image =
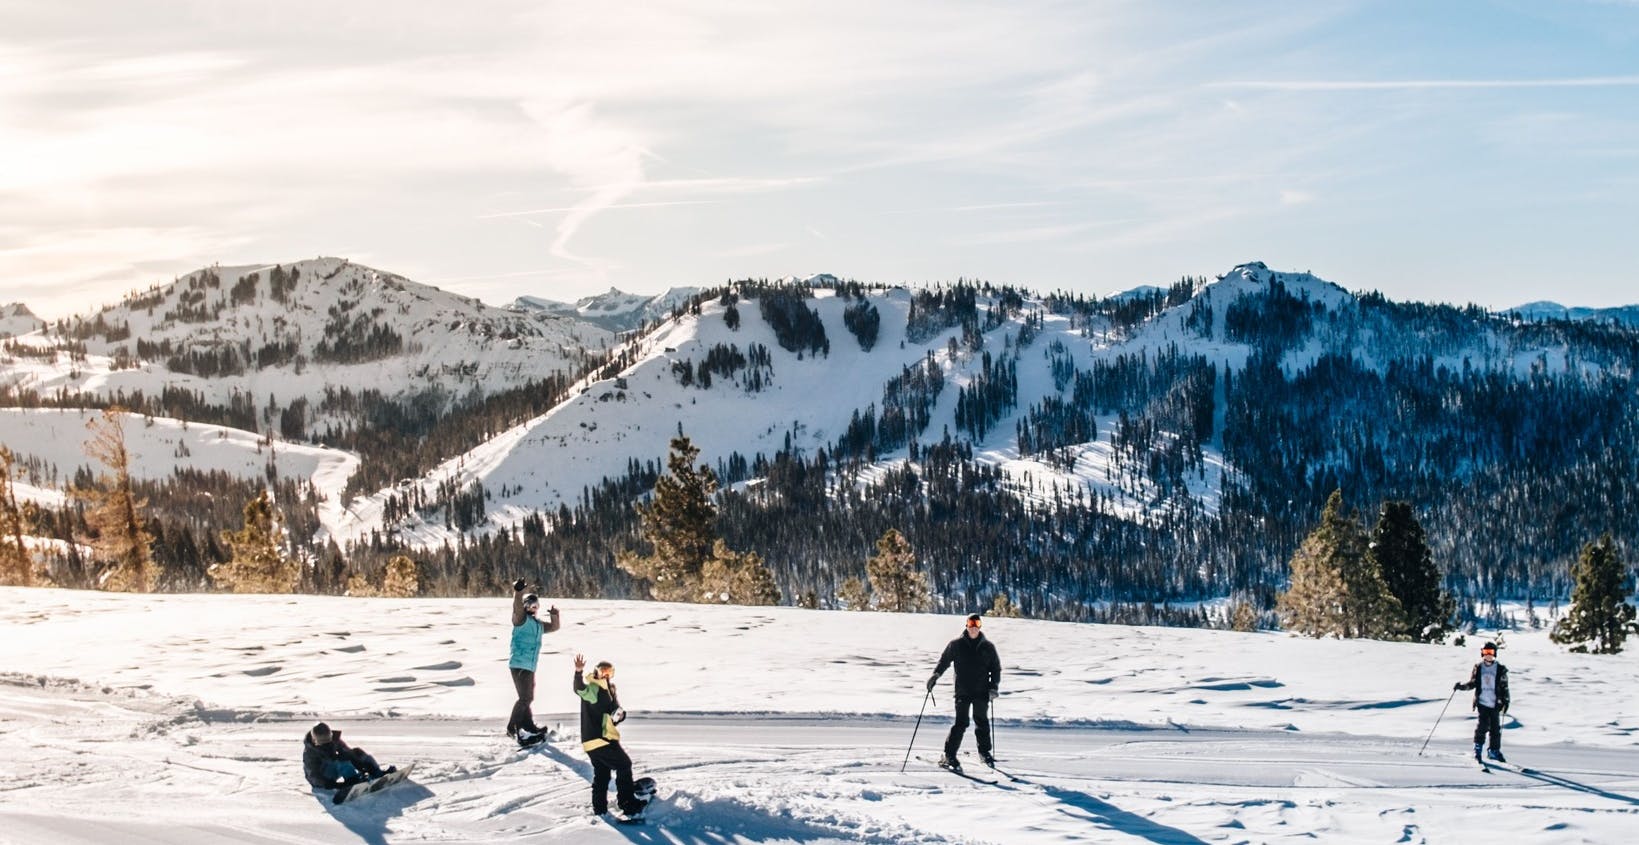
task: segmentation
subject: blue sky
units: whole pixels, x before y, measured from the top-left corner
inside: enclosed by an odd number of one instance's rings
[[[1542,298],[1589,306],[1638,302],[1639,224],[1639,2],[1233,3],[676,2],[604,4],[535,2],[0,2],[0,302],[22,300],[47,317],[61,316],[210,263],[243,264],[337,254],[502,305],[522,294],[569,300],[615,286],[632,291],[824,271],[869,281],[923,283],[964,277],[1099,294],[1259,260],[1394,297],[1504,307]]]

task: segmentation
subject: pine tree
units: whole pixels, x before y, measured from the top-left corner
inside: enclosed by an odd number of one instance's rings
[[[993,599],[993,605],[986,615],[993,617],[1006,618],[1015,618],[1020,616],[1019,610],[1007,593],[1003,592],[997,594]]]
[[[711,497],[718,490],[715,475],[707,465],[694,465],[700,451],[682,434],[671,440],[667,474],[656,480],[651,503],[638,508],[643,534],[655,551],[646,557],[627,551],[617,556],[617,566],[635,576],[649,582],[651,598],[664,601],[696,601],[700,595],[702,570],[714,547],[716,510]]]
[[[14,489],[14,455],[6,446],[0,446],[0,583],[11,585],[34,586],[34,565],[31,554],[23,538],[23,513],[16,500]]]
[[[405,598],[417,596],[420,589],[418,567],[414,560],[407,556],[400,554],[393,557],[387,562],[379,594],[386,597]]]
[[[842,608],[853,611],[864,611],[870,609],[870,596],[869,589],[864,581],[856,577],[851,576],[843,581],[837,591],[837,601]]]
[[[738,552],[729,548],[724,540],[718,539],[714,543],[712,556],[702,568],[700,601],[745,605],[774,605],[780,601],[780,592],[774,581],[773,574],[756,552]]]
[[[367,579],[362,573],[354,572],[349,575],[346,582],[345,595],[351,597],[377,597],[381,595],[380,590]]]
[[[903,535],[895,529],[889,528],[877,541],[875,554],[867,559],[867,575],[880,608],[892,612],[916,612],[926,609],[930,602],[926,575],[916,568],[916,555]]]
[[[1442,640],[1455,610],[1455,600],[1441,587],[1441,575],[1434,563],[1423,528],[1416,518],[1409,502],[1389,501],[1382,505],[1369,548],[1369,553],[1379,568],[1387,588],[1400,604],[1406,622],[1399,633],[1406,638],[1422,642],[1436,642]]]
[[[1639,625],[1635,624],[1636,608],[1628,602],[1628,573],[1618,554],[1611,533],[1605,532],[1597,542],[1585,545],[1571,573],[1574,580],[1571,609],[1555,626],[1550,635],[1555,642],[1573,646],[1570,651],[1584,653],[1590,650],[1597,654],[1612,654],[1620,652],[1626,637],[1639,632]]]
[[[1333,556],[1332,545],[1322,533],[1340,506],[1340,495],[1335,492],[1328,502],[1321,524],[1304,539],[1290,561],[1290,581],[1288,589],[1278,596],[1277,607],[1284,625],[1291,631],[1314,637],[1344,636],[1348,626],[1344,614],[1345,586]]]
[[[285,555],[279,547],[281,526],[268,492],[263,490],[243,507],[244,524],[240,531],[221,531],[221,540],[231,548],[231,560],[211,567],[209,574],[217,586],[238,593],[293,593],[299,582],[301,569],[297,561]]]
[[[85,445],[87,456],[104,465],[105,471],[94,488],[78,488],[75,493],[87,503],[86,521],[95,533],[94,548],[105,567],[94,581],[100,588],[114,591],[151,592],[158,577],[150,549],[152,541],[141,515],[147,504],[134,495],[130,474],[130,456],[125,444],[124,421],[127,412],[114,405],[86,425],[91,434]]]
[[[1401,626],[1398,602],[1389,591],[1376,565],[1367,552],[1367,538],[1358,521],[1342,513],[1342,490],[1335,490],[1329,497],[1319,524],[1302,542],[1291,560],[1290,588],[1278,597],[1278,608],[1288,628],[1310,636],[1387,637]]]
[[[1359,523],[1351,518],[1348,523],[1354,530],[1346,554],[1339,554],[1338,565],[1345,587],[1345,614],[1349,623],[1347,636],[1359,638],[1395,639],[1406,625],[1399,602],[1390,591],[1375,560],[1368,553],[1368,538]]]
[[[1232,606],[1229,623],[1231,630],[1239,632],[1251,632],[1256,630],[1258,621],[1258,612],[1249,601],[1242,600],[1235,602]]]

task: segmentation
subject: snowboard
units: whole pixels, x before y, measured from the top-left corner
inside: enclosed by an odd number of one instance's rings
[[[645,806],[635,813],[628,815],[614,815],[611,820],[617,824],[630,825],[645,824],[647,812],[654,802],[657,788],[656,781],[651,777],[643,777],[635,780],[633,784],[633,796],[643,802]]]
[[[415,764],[412,762],[397,770],[367,782],[343,787],[337,790],[333,800],[335,804],[341,804],[353,801],[359,798],[388,788],[403,781],[412,771]]]

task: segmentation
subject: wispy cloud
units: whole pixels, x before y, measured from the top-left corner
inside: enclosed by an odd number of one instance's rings
[[[729,258],[739,258],[752,257],[773,254],[787,250],[792,245],[782,242],[780,243],[754,244],[718,250],[712,254],[720,257]]]
[[[934,206],[910,209],[887,210],[879,213],[885,215],[925,214],[944,213],[970,213],[988,211],[1003,211],[1037,209],[1065,206],[1065,201],[1022,201],[1020,202],[1003,202],[946,206]]]
[[[1406,90],[1470,89],[1592,88],[1609,87],[1639,87],[1639,76],[1605,76],[1601,77],[1522,79],[1422,79],[1400,80],[1238,80],[1207,83],[1205,87],[1216,88],[1304,92]]]
[[[529,216],[558,213],[573,212],[583,208],[579,205],[531,209],[483,214],[475,218],[481,220]],[[706,200],[681,200],[679,201],[667,201],[624,203],[612,203],[602,206],[603,210],[715,204],[716,201]]]

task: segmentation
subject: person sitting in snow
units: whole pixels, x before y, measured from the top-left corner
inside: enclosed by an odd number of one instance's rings
[[[1481,753],[1489,735],[1489,758],[1501,762],[1507,762],[1501,750],[1500,717],[1509,709],[1510,697],[1506,666],[1496,662],[1497,646],[1492,642],[1486,642],[1481,649],[1482,660],[1474,665],[1469,681],[1455,683],[1454,690],[1474,689],[1475,693],[1472,707],[1478,715],[1474,738],[1474,758],[1483,764]]]
[[[507,735],[516,739],[521,746],[534,745],[544,740],[546,732],[533,721],[532,706],[535,689],[535,677],[543,634],[560,630],[560,612],[555,606],[549,607],[549,620],[542,620],[537,617],[540,603],[536,593],[526,593],[525,580],[519,579],[513,583],[514,597],[511,616],[512,628],[510,647],[509,669],[517,695],[506,729]]]
[[[957,754],[972,713],[978,749],[982,761],[988,766],[994,767],[988,707],[997,698],[1001,668],[996,648],[982,633],[982,614],[972,613],[966,619],[964,633],[948,643],[926,685],[930,693],[944,671],[951,666],[955,666],[955,721],[947,737],[939,765],[957,772],[962,771]]]
[[[647,802],[635,796],[631,759],[621,745],[617,725],[625,720],[626,712],[621,708],[612,678],[615,668],[607,661],[599,662],[591,673],[583,678],[585,658],[577,653],[574,663],[573,689],[581,700],[581,731],[584,749],[593,764],[592,801],[594,814],[602,816],[608,812],[608,784],[613,770],[617,788],[617,807],[626,817],[631,818],[642,812]]]
[[[397,770],[395,765],[383,770],[372,756],[361,749],[349,747],[342,739],[340,731],[334,731],[325,723],[319,722],[304,736],[303,763],[305,777],[313,788],[337,790],[338,801],[352,785],[372,780]]]

